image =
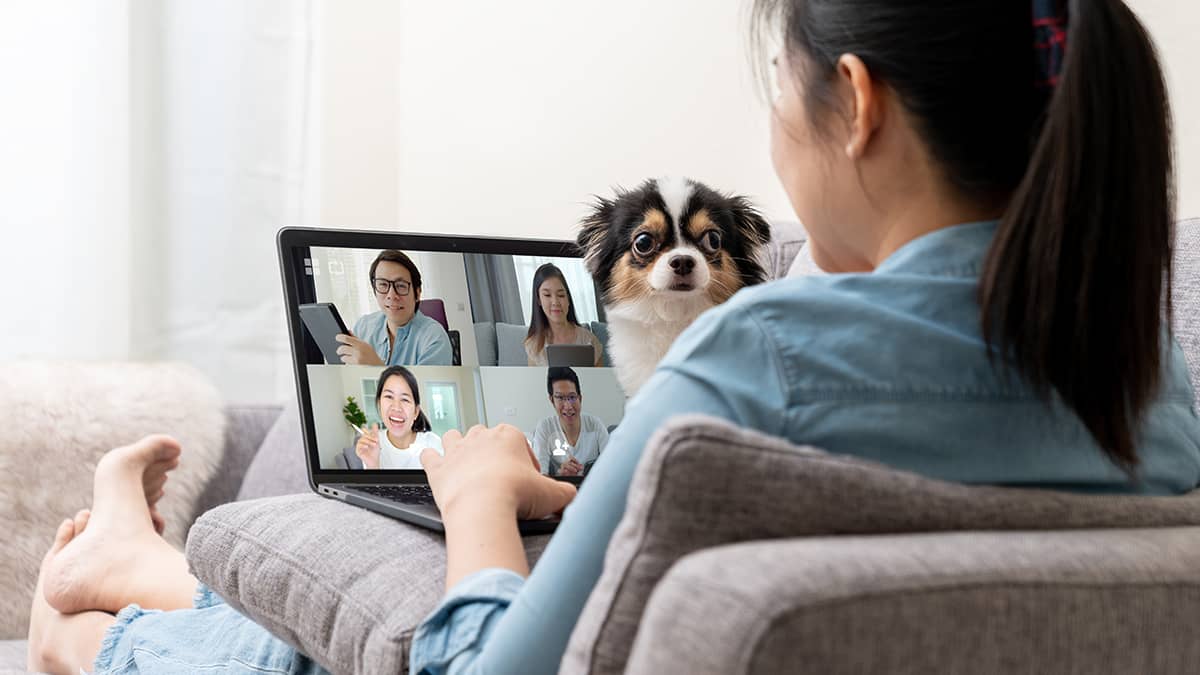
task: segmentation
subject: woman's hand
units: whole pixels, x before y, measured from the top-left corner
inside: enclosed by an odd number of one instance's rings
[[[363,461],[364,469],[378,469],[380,462],[380,446],[378,440],[378,425],[372,424],[359,438],[355,446],[355,454]]]
[[[382,360],[371,345],[366,342],[348,334],[338,334],[334,339],[343,345],[336,349],[344,364],[361,365],[384,365]]]
[[[446,520],[451,520],[454,512],[470,513],[479,510],[510,512],[517,519],[539,519],[562,511],[575,496],[576,490],[574,485],[541,475],[526,437],[515,427],[503,424],[492,428],[477,425],[469,430],[465,437],[456,430],[449,431],[443,437],[444,456],[431,449],[424,450],[420,458],[436,501]]]

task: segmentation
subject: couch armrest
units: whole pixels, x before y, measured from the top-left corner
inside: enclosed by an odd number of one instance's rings
[[[214,507],[234,500],[239,491],[247,469],[268,433],[280,415],[283,406],[275,405],[229,405],[224,408],[225,421],[224,448],[220,463],[213,478],[206,486],[199,500],[197,515]]]
[[[442,535],[310,493],[239,502],[218,507],[198,519],[189,534],[186,552],[193,573],[239,611],[335,673],[407,673],[409,649],[413,631],[444,595],[445,549]],[[525,537],[526,550],[532,565],[547,543],[549,536]]]
[[[576,625],[564,656],[561,673],[620,673],[626,671],[626,661],[650,593],[669,568],[687,554],[718,546],[748,541],[810,537],[980,530],[1039,530],[1200,526],[1200,490],[1183,497],[1106,496],[954,484],[927,478],[857,458],[829,454],[706,417],[683,416],[669,420],[648,443],[630,487],[626,510],[607,549],[603,571]]]
[[[901,536],[818,538],[742,544],[711,549],[685,557],[661,580],[651,597],[629,661],[629,673],[776,673],[789,672],[848,673],[1010,672],[1189,673],[1200,660],[1200,644],[1193,631],[1200,619],[1200,527],[1168,529],[918,534]]]

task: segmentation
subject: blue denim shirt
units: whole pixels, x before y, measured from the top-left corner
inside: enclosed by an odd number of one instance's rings
[[[412,672],[555,673],[576,619],[599,576],[606,547],[625,506],[627,488],[647,439],[664,420],[679,413],[704,413],[831,452],[859,456],[932,477],[960,482],[1052,487],[1072,490],[1164,494],[1187,492],[1200,484],[1200,431],[1182,352],[1173,342],[1165,357],[1161,394],[1147,412],[1140,432],[1141,482],[1132,483],[1106,459],[1078,418],[1059,404],[1045,404],[1011,371],[993,369],[986,356],[975,293],[981,262],[995,230],[995,221],[944,228],[907,243],[872,273],[790,279],[748,289],[703,316],[679,338],[654,375],[626,407],[626,414],[528,580],[508,570],[482,570],[461,581],[418,630],[412,648]]]
[[[353,330],[355,336],[371,345],[386,365],[452,365],[452,347],[446,330],[435,320],[417,311],[409,322],[397,330],[394,344],[389,354],[388,329],[384,312],[380,311],[365,315],[356,321]]]

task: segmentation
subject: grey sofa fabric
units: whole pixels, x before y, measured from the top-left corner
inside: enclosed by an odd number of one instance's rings
[[[237,494],[238,501],[290,494],[311,493],[304,454],[305,450],[301,434],[298,403],[294,400],[277,408],[280,412],[261,441],[259,450],[244,472],[244,476]]]
[[[929,479],[855,458],[826,454],[707,417],[687,416],[671,419],[649,442],[630,489],[626,512],[607,550],[603,573],[574,629],[560,673],[622,673],[649,595],[671,565],[688,553],[729,543],[808,536],[932,532],[959,530],[1032,530],[1098,528],[1141,528],[1200,525],[1200,491],[1184,497],[1095,496],[1048,491],[953,484]]]
[[[494,322],[479,322],[474,324],[474,328],[478,353],[479,366],[497,366],[497,340]]]
[[[2,640],[0,644],[0,675],[26,674],[27,658],[27,644],[25,640]]]
[[[769,279],[780,279],[785,277],[791,266],[793,261],[807,238],[805,231],[800,223],[791,221],[772,222],[772,239],[766,251],[765,268],[768,274]]]
[[[527,366],[528,358],[524,348],[524,341],[529,327],[515,324],[495,323],[497,347],[497,366]]]
[[[335,673],[406,673],[412,632],[439,601],[444,591],[445,551],[442,535],[309,493],[220,506],[198,519],[190,532],[186,554],[194,573],[230,604]],[[526,551],[532,565],[543,550],[550,536],[525,537]]]
[[[1200,219],[1189,219],[1177,223],[1174,256],[1172,299],[1174,311],[1172,323],[1176,338],[1187,357],[1190,379],[1195,389],[1200,381]]]
[[[198,513],[202,513],[216,506],[236,499],[248,469],[257,459],[264,439],[272,428],[278,425],[281,407],[277,405],[226,406],[225,448],[217,473],[218,478],[211,481],[202,494]]]
[[[1139,530],[1085,530],[1066,532],[981,532],[809,538],[718,547],[687,556],[671,568],[652,593],[626,673],[775,673],[779,672],[924,674],[937,673],[1195,673],[1200,663],[1200,643],[1192,629],[1200,620],[1200,533],[1194,527]]]

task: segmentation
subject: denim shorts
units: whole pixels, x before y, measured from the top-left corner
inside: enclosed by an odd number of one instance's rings
[[[107,631],[94,664],[94,674],[125,673],[241,673],[308,674],[328,673],[322,667],[229,606],[216,594],[201,583],[195,595],[193,609],[167,611],[142,609],[137,605],[127,606],[117,614],[115,623]]]

